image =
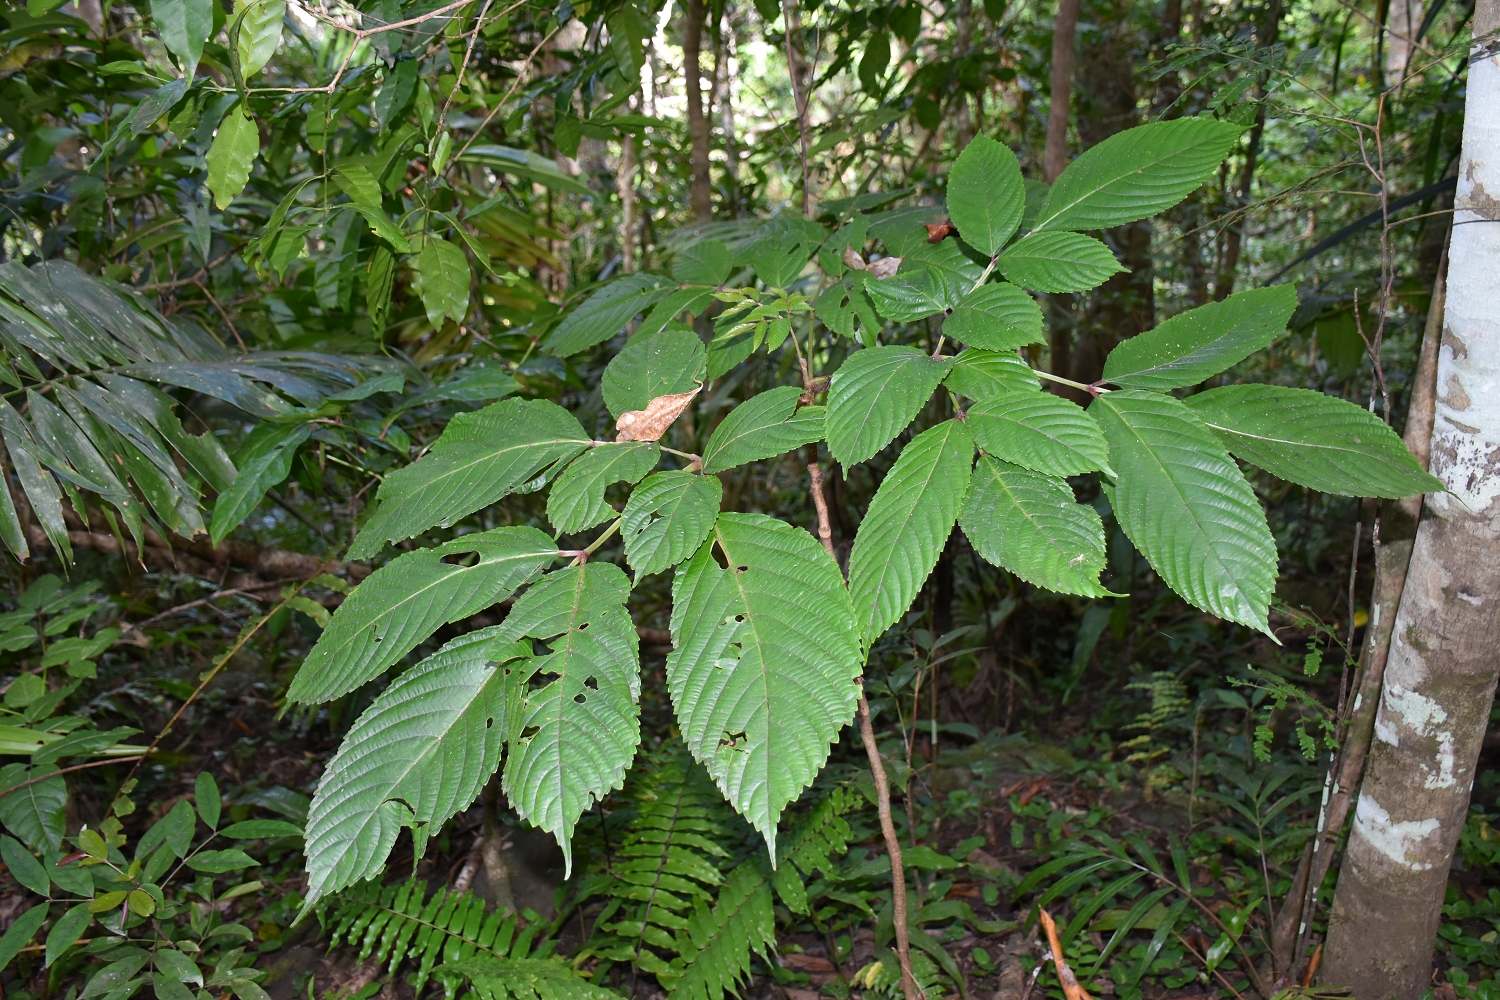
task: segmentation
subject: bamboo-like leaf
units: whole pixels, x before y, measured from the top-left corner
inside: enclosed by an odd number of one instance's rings
[[[1009,351],[1044,340],[1042,310],[1027,292],[1015,285],[1001,282],[983,285],[964,298],[944,322],[943,333],[957,342],[986,350]]]
[[[592,443],[575,417],[552,401],[510,399],[454,418],[426,456],[412,465],[388,475],[378,493],[380,505],[349,550],[349,559],[366,558],[379,550],[383,542],[406,538],[435,525],[445,526],[514,492],[551,465],[570,459]]]
[[[948,371],[951,364],[933,359],[917,349],[900,345],[861,349],[848,357],[832,377],[827,398],[826,436],[831,453],[846,466],[866,461],[886,446],[911,423]]]
[[[1166,583],[1189,602],[1220,617],[1270,633],[1266,616],[1276,577],[1277,551],[1259,502],[1220,440],[1183,403],[1169,396],[1128,389],[1101,395],[1089,407],[1109,443],[1111,463],[1118,475],[1112,504],[1122,529]]]
[[[967,422],[976,443],[990,455],[1019,466],[1054,476],[1071,476],[1101,469],[1112,475],[1108,465],[1108,447],[1096,423],[1076,404],[1049,393],[1026,391],[994,395],[968,410]]]
[[[622,515],[621,531],[627,561],[639,577],[663,571],[687,558],[701,546],[711,530],[722,503],[722,486],[717,476],[697,475],[683,471],[668,471],[651,475],[633,491]]]
[[[571,873],[571,836],[579,816],[607,792],[620,786],[640,740],[638,638],[624,603],[631,586],[623,571],[609,563],[593,562],[548,573],[518,600],[500,629],[507,638],[529,637],[545,641],[551,652],[532,661],[531,688],[523,676],[504,779],[505,793],[523,818],[554,835],[563,851],[566,869]]]
[[[1040,381],[1030,366],[1014,352],[996,352],[968,347],[957,355],[944,383],[953,392],[973,400],[982,401],[997,395],[1012,392],[1036,391],[1040,386]]]
[[[1005,277],[1016,284],[1039,292],[1062,292],[1083,291],[1096,287],[1114,274],[1126,270],[1116,259],[1107,246],[1097,239],[1077,233],[1063,232],[1036,232],[1011,245],[999,258],[998,268]]]
[[[1122,342],[1107,356],[1102,379],[1125,388],[1162,391],[1196,384],[1238,363],[1272,342],[1285,328],[1298,303],[1295,290],[1290,284],[1243,291],[1223,300],[1183,312],[1160,323],[1157,327]]]
[[[1367,409],[1315,391],[1268,385],[1243,385],[1219,387],[1187,398],[1187,407],[1213,430],[1231,453],[1281,478],[1323,492],[1342,495],[1393,498],[1444,490],[1442,482],[1424,471],[1391,428]]]
[[[269,490],[289,476],[292,461],[298,448],[310,437],[312,427],[309,423],[287,424],[262,423],[256,427],[237,456],[239,472],[232,486],[221,494],[215,504],[211,530],[212,541],[217,544],[232,531],[252,512]]]
[[[311,907],[320,897],[381,873],[401,826],[412,826],[420,840],[475,800],[498,766],[519,663],[532,654],[528,644],[503,637],[501,625],[471,633],[449,644],[396,679],[357,720],[327,766],[309,810],[305,834],[308,878],[306,907]]]
[[[571,463],[555,481],[548,498],[547,510],[548,518],[560,534],[574,533],[594,526],[610,518],[616,512],[605,500],[606,487],[616,482],[636,483],[655,467],[660,457],[659,447],[652,441],[628,441],[597,445]]]
[[[956,521],[967,489],[975,446],[965,423],[949,419],[916,436],[905,448],[880,485],[859,528],[849,559],[849,588],[864,646],[868,648],[910,608],[942,551]]]
[[[821,439],[825,429],[825,408],[820,406],[798,408],[797,403],[803,391],[795,386],[781,386],[760,393],[738,405],[715,429],[703,453],[703,473],[713,474],[755,461],[777,457],[804,445]]]
[[[1070,486],[1062,479],[1022,468],[984,455],[976,464],[959,522],[971,543],[983,558],[1033,584],[1053,591],[1098,597],[1108,594],[1097,581],[1107,559],[1101,518],[1093,508],[1077,503]]]
[[[555,543],[537,528],[516,525],[465,535],[433,548],[406,553],[386,564],[359,585],[338,608],[299,669],[287,694],[292,702],[313,703],[333,700],[371,680],[432,635],[443,624],[462,620],[499,602],[532,579],[558,555]],[[466,564],[455,559],[470,552],[477,557]]]
[[[684,740],[734,807],[761,833],[775,858],[776,823],[783,809],[809,785],[827,758],[832,741],[853,716],[862,657],[852,604],[836,563],[806,531],[762,515],[721,513],[710,538],[692,559],[678,567],[673,588],[672,632],[674,648],[667,661],[667,682]],[[729,565],[721,569],[712,553],[717,546]]]
[[[1244,129],[1241,125],[1196,116],[1157,122],[1120,132],[1091,147],[1071,163],[1053,184],[1034,224],[1035,230],[1085,230],[1102,229],[1149,217],[1174,205],[1202,183],[1226,157]]]

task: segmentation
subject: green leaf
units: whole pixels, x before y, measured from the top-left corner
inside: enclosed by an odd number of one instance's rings
[[[629,410],[644,410],[653,398],[691,391],[706,375],[706,354],[702,340],[691,329],[668,327],[648,336],[637,333],[609,363],[602,378],[601,387],[605,404],[614,418]]]
[[[164,114],[178,103],[186,93],[188,88],[188,80],[179,78],[168,82],[143,100],[132,115],[130,121],[131,135],[138,135],[149,130]]]
[[[152,825],[137,843],[134,856],[137,860],[148,857],[156,846],[164,844],[173,856],[179,858],[188,854],[198,818],[193,805],[185,799],[179,799],[166,815]]]
[[[679,471],[666,471],[651,475],[632,492],[622,515],[621,531],[627,561],[638,578],[665,570],[687,558],[701,546],[711,530],[722,504],[722,486],[718,477]]]
[[[728,277],[732,267],[732,256],[726,244],[716,240],[700,240],[683,249],[671,269],[672,277],[680,283],[713,286],[721,285]]]
[[[216,208],[224,209],[244,190],[260,150],[258,125],[242,104],[230,110],[221,121],[206,159],[208,174],[207,184],[214,195]],[[199,0],[174,0],[174,2],[193,3]]]
[[[291,701],[303,703],[328,702],[360,686],[395,664],[444,624],[463,620],[509,597],[516,589],[535,578],[557,555],[556,544],[542,532],[530,526],[513,526],[462,536],[441,545],[399,555],[360,584],[334,613],[331,621],[305,659],[287,694]],[[455,559],[468,552],[477,556],[472,561]]]
[[[240,0],[236,14],[239,19],[239,31],[237,45],[241,77],[246,80],[258,73],[273,57],[280,43],[285,7],[285,0]]]
[[[618,1000],[618,994],[584,980],[568,964],[555,960],[499,958],[481,954],[440,966],[438,971],[459,974],[468,977],[479,1000]]]
[[[1323,492],[1341,495],[1395,498],[1445,490],[1441,481],[1424,471],[1391,428],[1368,410],[1343,400],[1308,390],[1266,385],[1240,385],[1212,389],[1187,398],[1185,405],[1217,435],[1231,453],[1283,479]]]
[[[853,608],[837,564],[808,532],[760,514],[721,513],[709,540],[692,559],[678,567],[674,581],[671,627],[674,647],[666,662],[667,680],[683,739],[734,807],[762,834],[774,859],[777,821],[782,811],[815,778],[840,730],[853,718],[863,658]],[[729,564],[721,569],[713,555],[717,545]]]
[[[1097,597],[1108,593],[1097,581],[1107,559],[1101,516],[1091,507],[1076,502],[1072,489],[1064,479],[1027,470],[984,455],[976,464],[959,523],[982,558],[1037,586],[1057,592]]]
[[[468,310],[472,276],[467,257],[460,246],[429,235],[424,242],[417,261],[417,268],[421,281],[422,300],[428,318],[434,327],[441,327],[446,316],[461,324]]]
[[[508,699],[514,697],[517,660],[531,656],[529,644],[504,638],[500,625],[463,635],[399,676],[359,717],[326,767],[309,811],[305,834],[308,880],[307,907],[324,895],[381,874],[401,826],[411,826],[424,836],[473,803],[499,764],[509,711]]]
[[[1004,393],[1028,391],[1036,391],[1040,386],[1040,381],[1031,367],[1014,352],[995,352],[969,347],[958,354],[944,382],[949,389],[960,395],[976,401],[982,401]]]
[[[194,983],[201,986],[205,980],[198,964],[181,951],[172,948],[160,947],[153,952],[152,958],[157,970],[178,983]]]
[[[458,159],[462,162],[472,162],[489,166],[496,171],[515,175],[553,189],[588,196],[596,194],[588,186],[578,179],[564,172],[554,161],[535,152],[496,145],[477,144],[469,146]]]
[[[232,824],[219,832],[222,836],[232,839],[262,839],[292,836],[300,838],[304,836],[303,828],[284,820],[249,820]]]
[[[69,949],[81,937],[93,918],[88,903],[81,903],[70,908],[58,919],[48,934],[46,940],[44,967],[49,967]]]
[[[655,303],[632,335],[631,341],[650,337],[671,326],[681,332],[685,327],[676,319],[685,312],[691,315],[698,315],[715,302],[714,289],[696,286],[688,286],[670,292]]]
[[[45,866],[14,838],[7,836],[0,838],[0,860],[4,861],[11,874],[22,886],[44,897],[50,896],[50,883]]]
[[[758,394],[736,406],[714,431],[703,453],[703,473],[710,475],[755,461],[777,457],[804,445],[821,439],[824,431],[824,406],[796,407],[803,390],[795,386],[780,386]]]
[[[407,253],[411,252],[411,246],[400,229],[389,219],[378,205],[374,206],[359,204],[354,207],[368,224],[372,232],[387,241],[396,252]],[[461,249],[452,244],[443,244],[453,249],[446,251],[439,251],[440,255],[452,257],[452,250],[458,250],[458,256],[462,256]],[[455,266],[450,277],[460,282],[464,280],[461,271]],[[378,280],[372,263],[371,272],[372,284]],[[424,273],[422,289],[425,296],[428,287]],[[276,253],[279,260],[281,243],[278,238]],[[467,296],[467,284],[461,289],[454,292],[455,296],[460,290]],[[287,233],[303,227],[287,227]],[[422,261],[419,255],[418,267],[420,273]],[[467,270],[467,261],[464,260],[463,270]],[[285,263],[279,268],[284,273]]]
[[[1218,438],[1182,403],[1172,397],[1128,389],[1095,398],[1088,412],[1098,421],[1109,445],[1111,463],[1118,475],[1113,498],[1114,513],[1123,530],[1164,581],[1190,603],[1220,617],[1270,633],[1266,616],[1276,577],[1277,551],[1259,501]]]
[[[935,360],[915,348],[904,346],[885,346],[863,349],[850,355],[832,377],[827,398],[826,436],[831,453],[846,467],[869,459],[896,438],[910,424],[948,372],[950,364]]]
[[[56,771],[49,767],[44,774],[36,774],[37,770],[20,763],[12,763],[0,768],[0,821],[17,839],[34,851],[59,850],[64,830],[64,811],[67,799],[67,790],[63,777],[46,777]],[[36,778],[46,778],[16,790],[16,786]]]
[[[997,255],[1020,223],[1025,201],[1025,189],[1018,161],[1009,147],[986,136],[975,137],[954,162],[948,181],[946,196],[948,210],[964,241],[990,258]]]
[[[1044,342],[1042,311],[1030,295],[1015,285],[1003,282],[983,285],[964,298],[944,322],[943,334],[963,344],[994,351],[1010,351],[1026,345]]]
[[[240,870],[260,864],[242,850],[232,849],[201,851],[185,859],[185,864],[194,871],[216,874]]]
[[[612,281],[602,286],[566,315],[548,336],[542,347],[557,357],[566,357],[610,339],[620,332],[629,321],[673,290],[673,286],[658,276],[646,274],[633,274]]]
[[[1102,469],[1112,477],[1108,464],[1108,447],[1097,425],[1081,407],[1053,394],[1033,391],[996,394],[968,410],[968,424],[977,444],[992,456],[1025,468],[1055,476],[1068,476]]]
[[[269,490],[288,477],[297,448],[309,438],[313,426],[308,423],[282,424],[263,422],[255,427],[236,456],[238,473],[232,485],[220,494],[215,504],[210,533],[215,546],[231,533],[257,506]]]
[[[787,212],[774,217],[761,226],[738,255],[754,269],[758,278],[768,287],[781,288],[791,284],[800,276],[809,259],[827,235],[822,227],[791,212]]]
[[[659,447],[653,442],[630,441],[597,445],[572,462],[554,482],[547,502],[547,515],[559,534],[571,534],[590,528],[612,517],[617,512],[605,500],[606,487],[615,482],[636,483],[654,469],[660,458]]]
[[[850,272],[820,293],[814,304],[815,315],[831,330],[842,337],[853,338],[863,344],[872,344],[883,326],[867,290],[868,276],[865,272]]]
[[[1152,329],[1122,342],[1111,351],[1104,366],[1103,380],[1124,388],[1162,391],[1196,384],[1231,367],[1270,344],[1283,330],[1299,304],[1295,290],[1290,284],[1244,291],[1171,317]]]
[[[8,967],[10,963],[21,950],[30,944],[37,932],[45,922],[51,904],[44,901],[31,907],[15,919],[0,940],[0,968]]]
[[[213,0],[153,0],[150,5],[152,16],[162,43],[178,59],[186,78],[191,79],[202,54],[204,45],[213,28]]]
[[[1095,238],[1076,233],[1056,232],[1039,232],[1025,237],[1008,248],[999,259],[998,268],[1007,279],[1026,288],[1043,292],[1061,292],[1084,291],[1096,287],[1112,275],[1126,270],[1116,259],[1107,246]]]
[[[640,680],[637,631],[624,605],[631,586],[623,571],[609,563],[591,562],[547,574],[518,600],[500,629],[509,638],[531,637],[546,642],[550,653],[532,660],[531,687],[523,687],[516,730],[511,735],[503,785],[507,797],[523,818],[554,835],[563,852],[566,874],[571,874],[571,838],[577,819],[605,793],[620,786],[640,740],[639,710]]]
[[[210,829],[216,829],[220,816],[222,802],[219,788],[213,775],[207,771],[201,771],[195,779],[194,802],[198,815]],[[181,843],[183,850],[179,852],[180,856],[186,854],[186,849],[191,837],[191,831],[188,832],[188,840]]]
[[[1150,217],[1178,203],[1212,174],[1236,142],[1244,127],[1231,123],[1195,117],[1153,123],[1119,132],[1085,151],[1066,168],[1053,184],[1034,224],[1034,230],[1085,230],[1102,229]]]
[[[387,476],[378,493],[380,505],[347,553],[350,559],[363,559],[378,552],[383,542],[404,539],[435,525],[447,527],[460,518],[502,499],[554,464],[569,460],[593,442],[569,411],[550,401],[509,399],[453,418],[426,457]]]
[[[921,264],[903,261],[897,274],[889,278],[865,280],[863,290],[881,316],[896,323],[911,323],[943,312],[946,307],[941,283],[931,268]]]
[[[881,635],[908,610],[937,561],[957,519],[970,476],[974,450],[973,440],[963,421],[947,420],[918,435],[907,445],[880,484],[859,527],[849,559],[849,589],[865,648],[870,648]]]

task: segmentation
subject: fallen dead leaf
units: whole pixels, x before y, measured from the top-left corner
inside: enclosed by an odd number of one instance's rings
[[[781,964],[786,968],[808,973],[831,972],[836,971],[833,963],[825,957],[801,953],[791,953],[781,955]]]
[[[702,383],[694,390],[684,393],[660,396],[651,400],[645,410],[633,410],[622,413],[616,421],[617,441],[658,441],[669,427],[681,414],[702,389]]]
[[[885,279],[894,276],[904,258],[891,256],[882,258],[871,262],[867,265],[869,273],[877,279]]]

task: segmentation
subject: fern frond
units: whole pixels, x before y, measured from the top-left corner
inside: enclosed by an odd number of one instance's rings
[[[387,967],[387,975],[394,975],[403,964],[416,966],[411,980],[418,996],[440,960],[446,967],[475,957],[540,960],[550,956],[553,944],[550,937],[533,946],[533,941],[543,925],[532,911],[525,923],[514,914],[485,914],[485,901],[466,892],[456,894],[441,886],[428,898],[426,883],[413,880],[382,886],[369,881],[340,894],[336,906],[327,922],[332,924],[330,947],[358,948],[356,963],[371,959]],[[453,1000],[461,972],[438,969],[435,976],[443,983],[448,1000]]]
[[[440,974],[458,974],[468,978],[479,1000],[618,1000],[618,995],[607,989],[591,984],[562,962],[531,959],[474,958],[464,961],[449,963],[439,970]]]

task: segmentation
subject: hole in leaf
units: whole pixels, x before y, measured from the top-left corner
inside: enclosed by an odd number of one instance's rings
[[[584,694],[580,693],[574,697],[575,703],[582,704],[586,703],[586,698]]]
[[[523,741],[529,740],[539,732],[539,727],[535,726],[528,726],[523,729],[520,739]]]
[[[598,691],[597,677],[591,675],[584,681],[584,687],[589,690]]]

